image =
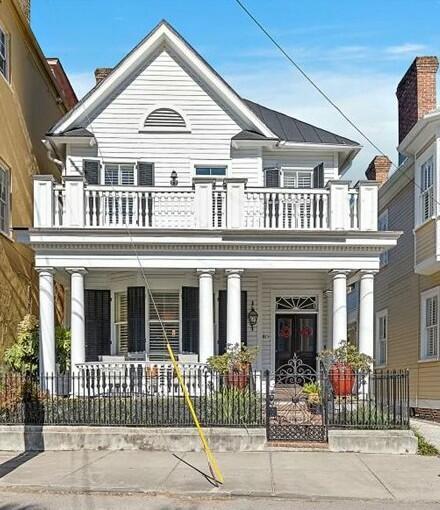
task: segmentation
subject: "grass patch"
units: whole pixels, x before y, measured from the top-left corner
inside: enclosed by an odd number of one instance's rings
[[[418,441],[418,448],[417,453],[418,455],[427,456],[435,456],[440,454],[439,450],[432,444],[426,440],[424,436],[419,432],[418,431],[413,429],[413,431]]]

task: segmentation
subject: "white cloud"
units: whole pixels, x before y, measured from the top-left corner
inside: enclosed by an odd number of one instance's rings
[[[69,76],[70,81],[79,99],[81,99],[95,84],[95,80],[93,72],[70,73]]]
[[[392,46],[385,48],[385,52],[389,54],[398,56],[402,55],[405,56],[409,54],[412,54],[420,52],[425,51],[427,45],[412,43],[405,43],[400,45]]]

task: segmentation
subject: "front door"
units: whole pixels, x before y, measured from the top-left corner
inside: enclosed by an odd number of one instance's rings
[[[287,363],[295,354],[303,363],[312,367],[314,366],[317,353],[317,314],[303,314],[281,315],[276,315],[275,333],[276,337],[275,368],[276,370]]]

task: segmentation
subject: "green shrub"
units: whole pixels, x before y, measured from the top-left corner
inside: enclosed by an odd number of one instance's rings
[[[439,450],[432,444],[428,442],[422,434],[416,430],[412,430],[417,438],[418,442],[418,447],[417,454],[423,456],[436,456],[440,454]]]

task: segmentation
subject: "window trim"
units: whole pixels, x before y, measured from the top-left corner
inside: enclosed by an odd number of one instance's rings
[[[11,59],[10,56],[10,36],[8,32],[0,22],[0,31],[4,34],[5,40],[5,65],[6,69],[5,70],[5,74],[3,74],[0,70],[0,74],[7,83],[10,84],[10,79],[11,75],[10,64]]]
[[[388,309],[386,308],[376,312],[375,327],[375,353],[376,351],[375,360],[375,367],[385,367],[388,362],[388,354],[389,328]],[[379,336],[380,328],[380,320],[384,318],[386,319],[385,337],[382,340]],[[380,344],[384,339],[385,346],[385,360],[379,360]]]
[[[420,293],[420,338],[419,361],[435,361],[440,359],[440,319],[439,309],[440,303],[440,286],[437,286]],[[426,320],[426,306],[427,300],[434,297],[437,298],[437,355],[431,356],[426,356],[427,346],[427,340],[425,320]]]
[[[191,133],[191,125],[187,116],[182,110],[182,109],[172,104],[168,104],[156,104],[147,109],[142,115],[140,120],[138,129],[139,133],[168,133],[172,132],[181,133]],[[169,109],[174,111],[182,117],[185,123],[185,127],[174,127],[170,126],[166,127],[149,127],[144,125],[146,121],[150,114],[159,109]]]
[[[389,209],[387,208],[380,213],[378,217],[378,231],[384,231],[384,230],[380,228],[381,219],[386,217],[386,227],[385,231],[389,229]],[[389,252],[388,250],[386,251],[380,255],[380,269],[384,268],[385,267],[389,264]]]
[[[0,160],[0,172],[4,172],[6,183],[6,192],[5,211],[6,209],[5,224],[6,228],[4,231],[0,226],[0,234],[5,236],[9,238],[11,237],[11,173],[9,167]]]

